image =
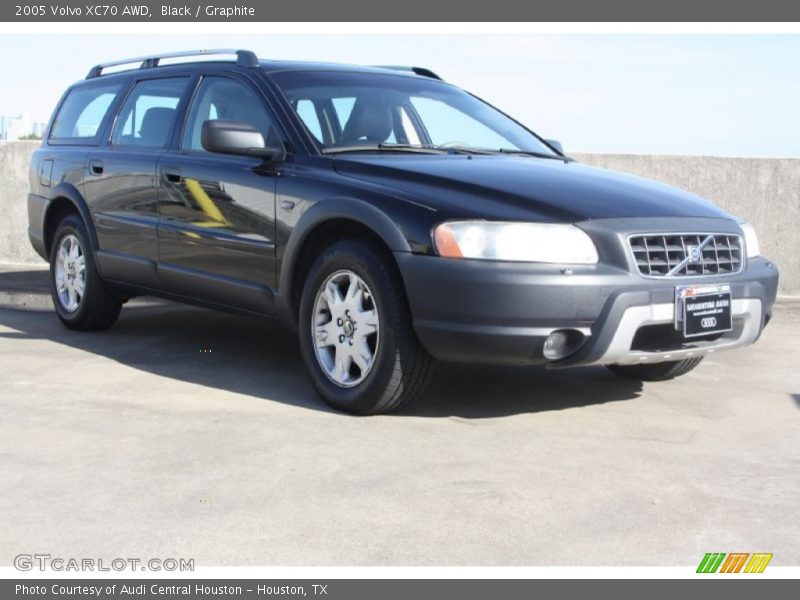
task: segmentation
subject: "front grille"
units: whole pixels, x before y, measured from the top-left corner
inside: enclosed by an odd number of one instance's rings
[[[737,235],[725,234],[644,234],[631,236],[629,242],[639,273],[646,276],[662,277],[669,276],[677,277],[734,274],[740,272],[743,267],[741,238]],[[704,245],[696,260],[686,260],[692,249]]]

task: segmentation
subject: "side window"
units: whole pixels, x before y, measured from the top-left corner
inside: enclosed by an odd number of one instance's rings
[[[341,127],[344,128],[348,122],[354,106],[356,98],[352,97],[344,98],[333,98],[332,102],[338,118]]]
[[[312,100],[302,99],[297,101],[295,109],[297,113],[311,134],[315,137],[318,142],[322,142],[323,138],[322,129],[316,109],[316,108]]]
[[[177,107],[189,81],[187,77],[140,81],[133,89],[120,110],[112,137],[112,145],[131,146],[164,147],[168,142],[177,112]]]
[[[267,146],[279,146],[283,143],[274,125],[275,121],[262,100],[250,87],[236,80],[225,77],[211,76],[203,79],[195,96],[186,121],[181,147],[190,150],[203,151],[201,136],[203,124],[209,120],[225,119],[246,122],[258,129],[262,134]]]
[[[54,120],[50,135],[50,140],[91,140],[96,139],[100,132],[100,128],[106,117],[113,102],[123,85],[118,83],[114,84],[77,88],[68,93]]]

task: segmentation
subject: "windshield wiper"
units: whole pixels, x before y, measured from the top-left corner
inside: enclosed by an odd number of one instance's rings
[[[502,154],[506,154],[537,157],[535,158],[553,159],[560,160],[565,162],[569,160],[564,156],[553,154],[538,152],[505,148],[501,148],[496,151]]]
[[[419,146],[407,144],[402,144],[382,143],[377,145],[365,144],[360,144],[330,147],[322,149],[323,154],[353,153],[358,152],[404,152],[430,154],[443,154],[446,150],[433,147]]]
[[[464,154],[487,155],[508,154],[530,156],[548,159],[569,160],[559,155],[504,148],[494,150],[488,149],[457,146],[425,146],[396,143],[380,143],[378,144],[357,144],[327,147],[320,150],[324,154],[355,153],[364,152],[403,152],[427,154]]]
[[[434,149],[451,154],[465,154],[488,155],[495,154],[495,152],[490,150],[469,147],[457,146],[433,146]]]

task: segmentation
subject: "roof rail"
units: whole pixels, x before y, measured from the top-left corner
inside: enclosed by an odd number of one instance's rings
[[[441,77],[431,70],[423,67],[405,66],[391,66],[381,65],[377,67],[379,68],[409,72],[413,73],[417,75],[439,80],[443,80]]]
[[[168,59],[195,56],[220,55],[235,55],[237,64],[244,67],[254,68],[259,66],[259,60],[254,52],[247,50],[223,49],[204,50],[198,50],[168,53],[164,54],[144,56],[98,64],[91,69],[85,78],[88,79],[99,77],[103,74],[103,69],[130,64],[140,63],[138,68],[144,69],[158,67],[161,60]]]

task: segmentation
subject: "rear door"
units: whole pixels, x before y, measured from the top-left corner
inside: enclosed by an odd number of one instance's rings
[[[105,277],[153,288],[160,288],[156,265],[158,257],[157,230],[159,218],[157,198],[157,161],[169,143],[176,123],[180,105],[189,89],[191,79],[189,75],[139,80],[133,83],[116,117],[109,143],[89,152],[86,162],[85,195],[93,213],[99,246],[98,259],[102,273]]]
[[[221,73],[201,78],[190,104],[178,147],[162,155],[158,161],[160,225],[158,229],[159,247],[159,272],[166,289],[175,293],[217,303],[268,314],[274,311],[273,292],[275,285],[275,191],[279,170],[267,168],[259,158],[208,153],[201,145],[201,132],[206,120],[229,119],[250,123],[259,129],[268,145],[278,146],[284,144],[285,138],[264,98],[253,82],[242,76]]]

